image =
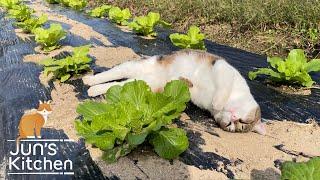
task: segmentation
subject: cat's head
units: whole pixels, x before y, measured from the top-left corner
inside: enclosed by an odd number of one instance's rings
[[[221,128],[227,131],[234,132],[245,132],[254,131],[260,134],[265,135],[266,133],[265,124],[261,122],[261,111],[259,106],[258,105],[253,108],[248,109],[248,111],[244,113],[242,113],[242,117],[236,114],[238,113],[233,111],[235,110],[225,110],[220,113],[217,117],[218,119],[217,123],[218,122]]]
[[[52,109],[50,103],[51,105],[51,100],[47,101],[43,101],[45,102],[39,101],[39,106],[37,110],[37,112],[43,115],[48,115],[52,113]]]

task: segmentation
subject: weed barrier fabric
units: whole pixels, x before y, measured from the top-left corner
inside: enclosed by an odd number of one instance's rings
[[[39,99],[46,100],[50,100],[50,91],[42,86],[39,81],[38,76],[41,71],[40,67],[32,63],[23,63],[22,59],[24,55],[34,53],[35,44],[33,41],[27,42],[21,41],[15,34],[12,26],[12,22],[5,18],[3,12],[0,12],[0,126],[0,164],[7,161],[6,157],[14,145],[6,142],[7,139],[15,139],[17,136],[17,128],[20,118],[25,110],[36,107]],[[250,87],[256,99],[261,106],[263,117],[269,119],[276,119],[280,120],[285,119],[302,122],[310,118],[315,118],[319,123],[320,117],[320,107],[319,109],[320,94],[319,90],[313,90],[311,96],[299,96],[285,95],[281,94],[262,83],[257,81],[248,81]],[[153,40],[147,40],[128,32],[124,32],[107,20],[88,17],[82,13],[76,12],[57,5],[50,5],[51,11],[62,15],[90,26],[96,31],[106,36],[110,42],[117,46],[123,46],[131,48],[138,54],[149,56],[163,54],[167,54],[178,49],[172,45],[168,37],[170,31],[159,30],[160,32],[158,38]],[[75,143],[67,143],[59,146],[63,151],[58,154],[59,158],[68,158],[74,161],[75,179],[106,179],[100,170],[90,157],[88,150],[85,149],[83,141]],[[267,65],[265,57],[257,55],[233,48],[216,44],[212,42],[206,41],[208,52],[216,54],[225,58],[241,72],[246,77],[249,70],[252,70],[257,67],[263,67]],[[218,161],[223,162],[225,166],[230,165],[231,161],[214,153],[205,153],[198,147],[203,143],[200,137],[202,135],[192,132],[188,132],[192,147],[179,158],[186,164],[195,166],[204,169],[216,169]],[[43,130],[43,138],[53,139],[55,138],[60,139],[67,138],[64,132],[47,128]],[[77,37],[71,37],[65,41],[68,45],[77,46],[88,43]],[[44,175],[38,176],[7,176],[6,179],[49,179],[49,177]],[[187,111],[193,112],[192,119],[196,119],[206,113],[193,106],[187,108]],[[67,179],[71,177],[59,176],[49,176],[58,179]],[[232,172],[228,170],[226,175],[230,178],[234,176]],[[312,77],[319,83],[319,74]],[[91,42],[98,42],[98,40],[92,39]],[[86,89],[82,86],[76,88]],[[206,121],[200,118],[199,121]]]

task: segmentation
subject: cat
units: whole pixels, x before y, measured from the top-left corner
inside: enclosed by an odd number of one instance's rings
[[[20,121],[19,126],[19,136],[17,137],[17,141],[18,143],[20,139],[30,138],[33,138],[38,137],[36,138],[41,138],[41,130],[44,125],[47,121],[49,114],[53,113],[52,112],[51,105],[50,107],[51,102],[50,100],[46,102],[39,101],[39,106],[36,113],[29,114],[23,115]]]
[[[98,96],[104,94],[112,85],[121,85],[134,80],[143,80],[151,87],[152,91],[158,92],[162,91],[167,82],[178,79],[185,81],[189,86],[191,97],[191,101],[196,105],[201,108],[209,111],[222,129],[232,132],[247,132],[252,130],[264,135],[266,132],[264,123],[261,122],[261,116],[260,107],[252,95],[246,81],[236,69],[232,66],[223,58],[219,56],[202,51],[196,50],[181,50],[168,55],[162,56],[153,56],[149,58],[138,61],[129,61],[116,66],[109,70],[95,75],[87,75],[82,78],[84,84],[91,86],[88,90],[88,95],[92,97]],[[129,78],[121,82],[108,82],[122,79]]]

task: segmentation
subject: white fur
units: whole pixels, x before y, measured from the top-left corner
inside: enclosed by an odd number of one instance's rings
[[[208,62],[199,60],[200,56],[195,53],[182,53],[174,57],[176,58],[168,65],[161,65],[158,61],[157,55],[149,58],[149,59],[138,61],[129,61],[114,67],[108,71],[92,76],[93,75],[83,77],[84,84],[91,86],[88,91],[88,96],[97,96],[105,93],[112,85],[123,85],[125,82],[120,82],[104,83],[106,82],[124,78],[128,78],[127,82],[131,81],[135,79],[139,80],[143,80],[154,90],[162,89],[169,81],[178,79],[181,77],[185,78],[191,81],[193,86],[190,90],[192,102],[196,105],[211,112],[217,121],[225,121],[224,123],[228,124],[231,120],[231,115],[230,110],[235,109],[235,115],[239,118],[245,119],[253,110],[259,107],[251,94],[248,86],[245,80],[235,68],[222,59],[217,60],[214,65],[209,64]],[[234,126],[232,123],[230,131],[234,131]]]
[[[37,113],[41,114],[45,121],[45,125],[48,119],[48,117],[52,112],[53,111],[49,111],[45,109],[41,111],[37,111]]]

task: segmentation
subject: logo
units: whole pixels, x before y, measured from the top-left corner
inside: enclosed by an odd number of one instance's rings
[[[52,113],[51,105],[51,101],[39,101],[39,105],[36,112],[30,113],[23,115],[19,122],[17,139],[13,140],[7,140],[7,142],[13,143],[12,147],[16,147],[15,150],[11,150],[9,156],[8,171],[8,175],[34,174],[63,175],[74,175],[73,168],[73,163],[70,159],[64,158],[63,153],[63,147],[65,143],[75,142],[70,139],[42,139],[41,130],[48,120],[48,116]]]

